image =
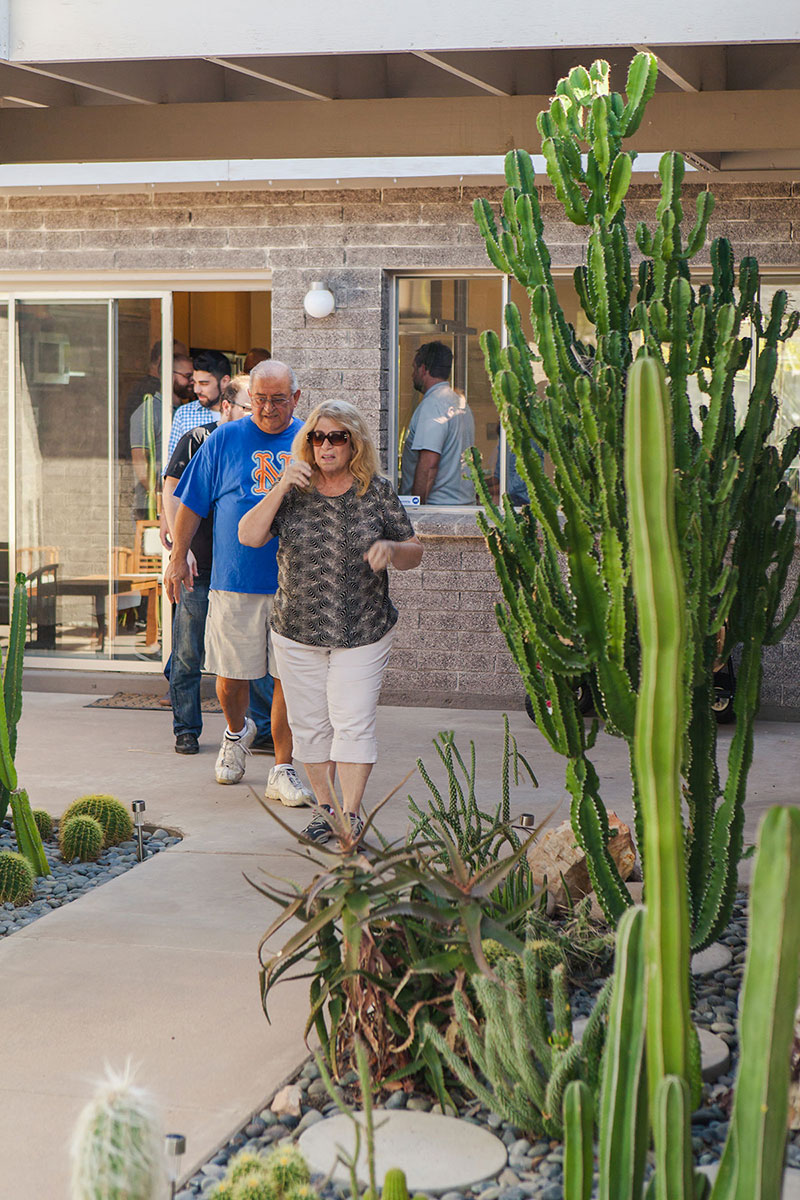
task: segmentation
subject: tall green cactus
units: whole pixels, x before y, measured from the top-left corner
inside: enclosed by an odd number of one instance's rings
[[[18,573],[16,577],[8,648],[0,691],[0,822],[4,819],[10,803],[18,849],[29,861],[36,875],[48,875],[49,868],[38,828],[33,818],[27,793],[19,787],[14,759],[17,741],[17,726],[22,710],[22,677],[27,609],[26,575]]]
[[[655,84],[656,59],[641,53],[631,62],[625,97],[610,91],[607,63],[575,68],[558,86],[553,101],[538,122],[548,174],[568,218],[587,230],[586,260],[573,274],[580,305],[594,328],[596,344],[581,342],[563,312],[553,278],[532,159],[521,149],[506,156],[507,190],[497,218],[487,200],[475,201],[475,216],[492,263],[526,288],[537,350],[548,382],[542,396],[537,391],[530,348],[515,304],[506,308],[507,345],[492,331],[481,338],[495,402],[531,502],[520,510],[492,502],[475,455],[474,477],[486,515],[479,518],[503,589],[497,617],[532,702],[539,728],[555,750],[566,757],[573,828],[586,852],[593,885],[608,916],[616,921],[631,901],[607,849],[609,827],[591,754],[593,742],[575,703],[573,682],[588,673],[606,729],[625,738],[633,756],[635,702],[641,670],[623,475],[623,398],[634,349],[641,344],[665,367],[671,403],[677,494],[677,530],[685,584],[687,655],[680,683],[683,697],[681,776],[689,817],[685,833],[693,949],[706,945],[725,927],[732,907],[742,846],[743,805],[760,687],[762,647],[778,641],[800,608],[800,589],[794,587],[783,601],[796,530],[783,474],[800,449],[800,429],[794,429],[778,449],[772,443],[777,407],[772,391],[779,344],[797,329],[798,314],[787,315],[786,293],[778,291],[768,314],[760,308],[758,265],[744,258],[737,274],[728,240],[713,241],[711,280],[697,287],[690,282],[690,261],[704,245],[714,201],[709,192],[698,193],[694,223],[685,231],[681,198],[684,165],[680,154],[665,154],[660,163],[661,195],[652,228],[641,222],[634,237],[642,259],[634,280],[625,205],[634,155],[621,147],[638,125]],[[737,719],[723,784],[717,764],[717,732],[713,710],[713,663],[739,645],[743,648],[735,705]],[[732,382],[754,352],[751,331],[758,344],[756,378],[742,429],[736,429]],[[637,839],[648,871],[640,798],[634,788]],[[533,443],[546,451],[553,465],[552,479],[546,475]],[[691,394],[699,389],[702,403],[694,415]]]

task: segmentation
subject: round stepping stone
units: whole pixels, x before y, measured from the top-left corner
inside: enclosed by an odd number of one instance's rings
[[[395,1166],[405,1170],[409,1191],[433,1193],[467,1189],[473,1183],[496,1176],[507,1163],[507,1150],[503,1143],[486,1129],[447,1116],[413,1111],[376,1109],[374,1113],[374,1140],[377,1183],[382,1184],[386,1171]],[[337,1160],[342,1154],[353,1155],[355,1148],[354,1128],[351,1120],[341,1113],[307,1128],[297,1142],[313,1173],[331,1173],[334,1181],[346,1183],[350,1180],[347,1167]],[[362,1148],[357,1167],[360,1183],[368,1184],[365,1140],[362,1136]],[[363,1113],[357,1115],[363,1126]]]
[[[732,953],[728,947],[720,943],[714,943],[691,957],[691,974],[696,977],[704,976],[713,974],[728,967],[732,961]]]

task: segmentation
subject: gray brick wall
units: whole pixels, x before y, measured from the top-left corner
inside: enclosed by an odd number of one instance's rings
[[[499,202],[503,189],[453,187],[302,190],[228,190],[208,191],[83,195],[0,196],[0,271],[271,271],[273,353],[296,366],[303,391],[301,414],[322,397],[349,398],[364,410],[385,453],[387,446],[389,340],[388,273],[394,270],[487,269],[488,263],[471,216],[471,203],[477,195]],[[401,618],[383,698],[492,705],[521,703],[521,688],[493,615],[498,585],[473,521],[434,522],[420,529],[427,549],[422,570],[392,580]],[[728,234],[738,254],[756,254],[763,267],[800,269],[800,183],[715,184],[717,203],[709,235]],[[764,697],[770,705],[800,707],[800,627],[794,626],[784,644],[771,651],[765,661]],[[584,234],[564,220],[549,188],[542,188],[543,212],[554,266],[569,268],[582,261]],[[309,320],[302,310],[302,298],[314,279],[323,279],[336,295],[337,313],[323,321]],[[654,184],[637,184],[631,192],[630,218],[653,220],[659,192]],[[691,220],[698,185],[688,182],[685,193],[687,221]]]

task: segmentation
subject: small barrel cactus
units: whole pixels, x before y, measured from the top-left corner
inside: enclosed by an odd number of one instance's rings
[[[59,840],[62,855],[65,861],[70,862],[77,858],[82,862],[95,861],[103,848],[103,831],[99,822],[91,816],[84,814],[76,814],[61,823]]]
[[[224,1181],[229,1184],[234,1184],[244,1177],[260,1174],[263,1178],[267,1173],[267,1162],[266,1157],[243,1149],[229,1162],[227,1174]]]
[[[31,813],[42,840],[47,840],[52,836],[53,830],[53,818],[46,810],[36,809]]]
[[[0,852],[0,903],[24,904],[32,898],[35,879],[33,869],[27,859],[21,854],[11,851],[5,850]]]
[[[383,1183],[382,1192],[382,1200],[409,1200],[409,1196],[405,1174],[400,1168],[391,1168],[386,1171]]]
[[[277,1146],[266,1158],[266,1167],[269,1177],[273,1181],[275,1189],[281,1195],[298,1185],[305,1184],[310,1181],[310,1170],[302,1154],[296,1146],[292,1145]]]
[[[275,1182],[261,1171],[256,1171],[241,1176],[235,1184],[231,1185],[231,1194],[232,1200],[281,1200],[281,1193],[276,1190]],[[218,1191],[215,1197],[219,1197]]]
[[[122,1074],[111,1072],[81,1114],[72,1141],[72,1177],[71,1200],[164,1200],[167,1190],[162,1129],[155,1105],[149,1093],[133,1084],[129,1065]]]
[[[91,794],[81,797],[72,803],[63,815],[62,822],[76,815],[89,815],[99,822],[104,834],[104,847],[115,845],[132,837],[133,831],[132,817],[125,805],[113,796],[104,794]]]

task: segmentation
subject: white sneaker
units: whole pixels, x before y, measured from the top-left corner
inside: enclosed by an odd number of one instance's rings
[[[232,739],[223,734],[219,753],[215,766],[215,779],[220,784],[236,784],[243,778],[245,771],[245,761],[256,732],[256,727],[253,719],[247,718],[245,733],[237,739]]]
[[[304,787],[294,767],[288,764],[280,764],[273,767],[270,771],[264,796],[265,800],[279,800],[285,807],[300,807],[315,804],[313,793]]]

